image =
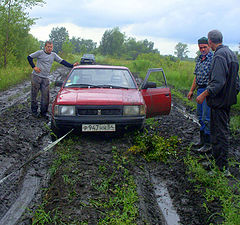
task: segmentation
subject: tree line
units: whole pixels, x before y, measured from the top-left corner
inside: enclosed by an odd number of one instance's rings
[[[108,55],[116,57],[124,57],[128,59],[136,59],[139,54],[144,53],[156,53],[160,54],[158,49],[154,49],[154,43],[146,39],[142,41],[138,41],[134,38],[129,38],[116,27],[105,31],[100,42],[100,44],[97,48],[97,43],[91,40],[87,39],[82,39],[78,37],[72,37],[70,40],[68,32],[65,27],[57,27],[52,29],[50,34],[49,39],[53,41],[54,47],[54,51],[57,53],[61,52],[77,54],[80,53],[92,53],[104,55]]]
[[[82,39],[78,37],[72,37],[70,40],[68,32],[65,27],[57,27],[52,29],[48,39],[53,40],[54,48],[55,53],[62,53],[60,52],[77,54],[82,53],[92,53],[99,54],[104,56],[107,55],[115,57],[119,57],[127,59],[132,60],[136,59],[139,54],[149,53],[153,53],[160,54],[159,50],[154,48],[154,43],[151,41],[146,40],[148,39],[138,41],[134,38],[128,37],[123,33],[119,30],[119,27],[114,27],[116,28],[106,30],[103,35],[98,48],[97,43],[89,39]],[[180,42],[175,46],[175,51],[174,53],[180,60],[188,58],[188,45]],[[41,48],[44,48],[44,43],[45,42],[41,41]],[[177,59],[173,56],[169,57],[175,61]]]

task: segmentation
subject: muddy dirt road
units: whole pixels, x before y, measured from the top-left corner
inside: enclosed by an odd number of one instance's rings
[[[8,90],[0,93],[0,176],[0,180],[9,175],[11,176],[3,182],[0,181],[0,224],[15,224],[31,202],[32,203],[38,199],[38,194],[41,188],[45,186],[48,179],[47,169],[51,158],[51,153],[45,153],[20,170],[16,170],[22,165],[51,142],[49,136],[48,121],[44,119],[37,119],[33,117],[30,112],[30,82],[28,81]],[[52,73],[50,79],[54,82],[58,77],[65,76],[69,70],[62,67]],[[51,91],[51,97],[53,98],[58,91],[54,87]]]
[[[32,117],[30,113],[30,82],[26,82],[18,86],[7,91],[0,93],[0,201],[0,224],[31,224],[31,219],[27,213],[25,214],[27,208],[33,209],[36,204],[41,200],[42,189],[48,186],[49,178],[48,170],[53,155],[51,151],[43,154],[31,162],[20,170],[15,170],[50,143],[51,143],[49,132],[49,121],[42,118],[37,119]],[[182,161],[177,161],[169,168],[165,164],[159,163],[151,163],[147,164],[140,159],[139,162],[139,167],[132,168],[133,173],[136,177],[136,183],[138,187],[138,191],[142,198],[139,205],[141,217],[149,223],[145,223],[140,219],[138,224],[150,224],[154,225],[159,224],[200,224],[209,224],[208,218],[209,216],[201,206],[202,200],[194,190],[194,188],[185,175],[185,169]],[[94,167],[98,167],[102,160],[112,160],[109,152],[112,148],[113,144],[120,148],[128,148],[131,144],[128,138],[124,137],[115,138],[110,141],[108,139],[85,137],[78,149],[82,152],[82,170],[87,171],[82,178],[86,180],[86,184],[83,189],[83,193],[87,193],[93,196],[92,190],[88,185],[89,176],[93,176]],[[165,137],[176,135],[182,139],[181,146],[183,149],[196,139],[199,128],[195,117],[188,113],[178,104],[176,100],[173,100],[173,106],[170,115],[158,118],[160,134]],[[239,162],[240,156],[240,147],[237,139],[231,138],[231,149],[230,156],[236,158]],[[61,67],[52,74],[51,79],[53,81],[59,77],[64,77],[69,70]],[[164,196],[169,195],[172,202],[168,202],[161,209],[160,204]],[[51,99],[56,95],[58,88],[51,88]],[[81,216],[96,218],[95,212],[85,212],[89,214]],[[165,208],[172,203],[176,211],[170,212],[170,208]],[[10,175],[5,181],[1,180],[8,175]],[[144,172],[138,168],[145,168]],[[92,162],[88,161],[94,158]],[[174,215],[170,216],[172,212]]]

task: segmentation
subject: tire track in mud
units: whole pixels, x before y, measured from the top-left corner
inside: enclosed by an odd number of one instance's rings
[[[29,95],[30,91],[30,81],[25,81],[25,82],[7,90],[7,91],[0,92],[0,114],[1,114],[9,108],[17,103],[19,104],[20,103],[24,102]]]
[[[40,189],[46,186],[49,179],[48,168],[51,158],[51,152],[44,153],[28,165],[27,165],[18,171],[14,172],[16,169],[22,165],[38,152],[51,143],[49,136],[48,123],[50,122],[41,118],[37,119],[31,116],[30,107],[30,92],[31,84],[29,80],[6,91],[0,92],[0,176],[0,180],[9,174],[14,173],[0,185],[0,224],[16,224],[20,217],[27,207],[35,201],[37,201],[40,196]],[[59,77],[66,75],[70,70],[63,67],[60,67],[50,75],[50,80],[53,81]],[[57,92],[56,88],[51,88],[51,99],[55,96]]]
[[[19,218],[36,193],[39,189],[41,180],[45,180],[47,175],[47,165],[49,161],[49,156],[46,154],[36,159],[31,163],[20,170],[15,172],[14,171],[40,150],[42,146],[46,145],[48,140],[46,136],[48,132],[43,125],[44,121],[35,121],[29,116],[19,121],[18,116],[7,121],[11,124],[18,124],[12,128],[12,127],[5,133],[1,132],[4,138],[0,141],[1,157],[0,170],[3,171],[1,178],[13,172],[14,172],[5,182],[1,184],[0,194],[1,200],[0,213],[1,217],[5,215],[0,222],[0,224],[16,224],[12,221]],[[6,111],[7,115],[11,119],[11,114]],[[31,127],[26,126],[30,123],[32,123]],[[13,114],[15,114],[15,110],[13,110]],[[7,164],[8,161],[12,163]],[[0,115],[4,117],[4,114]]]

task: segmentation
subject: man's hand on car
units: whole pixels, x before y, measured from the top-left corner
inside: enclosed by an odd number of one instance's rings
[[[35,67],[33,68],[35,72],[40,73],[41,71],[41,69],[37,67]]]
[[[79,65],[79,63],[77,62],[72,65],[75,66]]]

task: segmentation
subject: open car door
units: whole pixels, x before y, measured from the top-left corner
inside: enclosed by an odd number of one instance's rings
[[[170,88],[167,87],[167,83],[166,78],[164,72],[162,68],[156,68],[152,69],[149,69],[145,78],[141,86],[141,92],[146,104],[147,108],[146,117],[148,118],[160,115],[166,115],[170,113],[171,107],[171,93]],[[150,76],[151,73],[151,79],[149,79],[155,81],[153,82],[148,81]]]

